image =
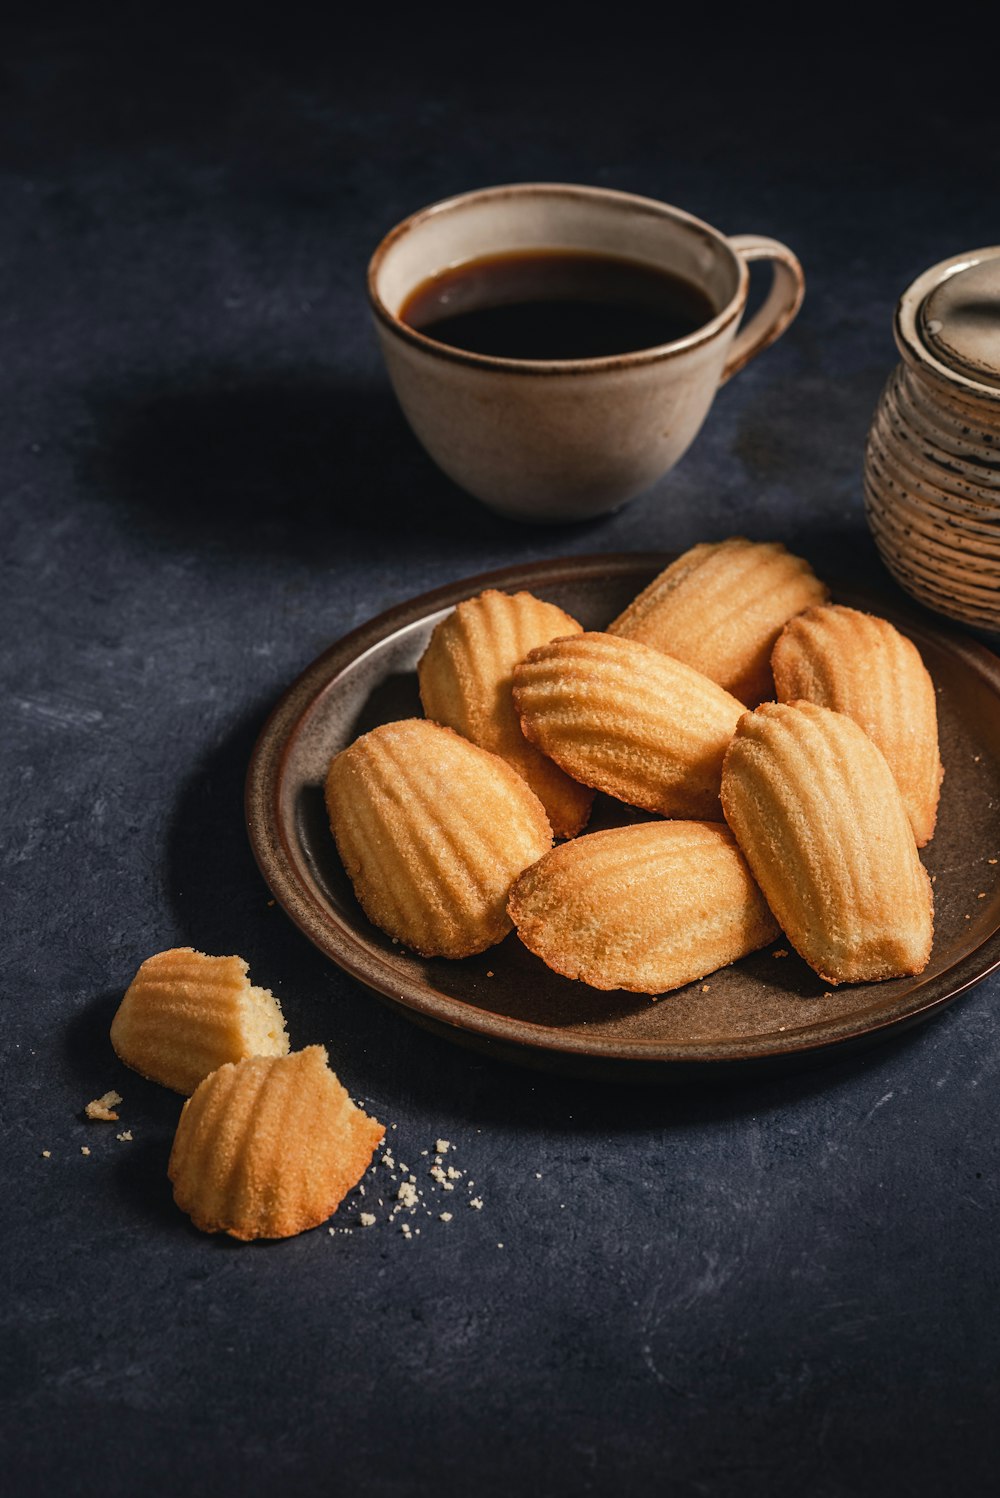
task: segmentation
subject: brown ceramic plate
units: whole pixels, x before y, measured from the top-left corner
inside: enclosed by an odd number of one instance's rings
[[[937,834],[923,855],[935,882],[936,933],[930,966],[920,977],[829,990],[797,956],[775,957],[780,942],[704,980],[656,1000],[623,992],[602,993],[552,973],[511,935],[484,954],[457,961],[422,958],[404,951],[368,921],[354,897],[328,828],[321,788],[331,756],[374,725],[421,713],[414,668],[436,622],[456,603],[489,587],[527,589],[561,606],[588,628],[603,628],[670,559],[665,553],[585,556],[521,566],[455,583],[390,610],[333,645],[287,691],[267,721],[254,751],[247,782],[247,821],[255,856],[277,900],[312,941],[346,971],[421,1024],[459,1041],[535,1065],[631,1077],[703,1076],[819,1059],[928,1018],[1000,964],[1000,862],[1000,778],[1000,660],[982,646],[872,597],[838,588],[837,600],[887,616],[915,641],[938,687],[942,754],[946,769]],[[641,816],[599,796],[592,827]]]

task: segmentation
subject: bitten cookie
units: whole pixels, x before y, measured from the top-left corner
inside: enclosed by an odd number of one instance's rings
[[[200,1230],[245,1240],[289,1237],[324,1222],[365,1172],[385,1127],[356,1107],[329,1066],[323,1046],[312,1046],[283,1057],[257,1057],[219,1068],[203,1081],[183,1107],[167,1169],[176,1202]]]
[[[146,959],[126,992],[112,1023],[110,1039],[119,1058],[143,1076],[188,1096],[205,1076],[223,1064],[255,1055],[279,1056],[288,1053],[289,1043],[281,1008],[271,992],[249,984],[247,963],[238,956],[211,957],[187,947],[164,951]]]

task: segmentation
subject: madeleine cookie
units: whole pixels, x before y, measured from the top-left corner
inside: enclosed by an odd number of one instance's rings
[[[716,823],[663,821],[591,833],[554,849],[521,875],[513,886],[508,908],[522,942],[556,972],[598,988],[659,994],[691,982],[761,947],[778,934],[778,927],[729,829]]]
[[[183,1107],[167,1169],[177,1205],[205,1232],[224,1232],[237,1239],[286,1238],[324,1222],[363,1175],[385,1127],[356,1107],[328,1064],[325,1048],[315,1045],[283,1057],[258,1057],[220,1067],[203,1081]]]
[[[556,837],[573,837],[586,825],[594,792],[570,778],[525,738],[512,701],[512,668],[533,648],[553,639],[581,632],[581,626],[562,610],[523,591],[512,595],[489,589],[473,599],[462,602],[436,626],[418,668],[421,701],[428,718],[452,728],[485,749],[503,758],[523,777],[541,801]]]
[[[541,803],[522,778],[506,762],[445,727],[425,720],[413,719],[383,725],[360,738],[333,759],[326,779],[326,804],[338,850],[365,913],[381,929],[424,956],[462,957],[485,949],[503,938],[511,928],[505,905],[513,879],[552,845],[551,830]]]
[[[638,642],[602,633],[583,633],[536,648],[515,668],[513,696],[525,735],[572,777],[630,804],[669,816],[722,819],[718,797],[723,756],[744,708],[742,704],[704,676],[683,663]]]
[[[817,579],[806,561],[789,553],[779,542],[757,543],[737,537],[718,543],[699,543],[673,562],[608,627],[608,632],[645,643],[691,665],[751,707],[772,695],[770,652],[785,622],[802,610],[828,598],[828,588]]]
[[[205,1076],[223,1064],[256,1055],[283,1056],[290,1048],[280,1005],[269,991],[249,985],[247,963],[238,956],[212,957],[186,947],[161,952],[144,961],[115,1014],[110,1033],[112,1045],[121,1060],[147,1078],[188,1096]]]
[[[805,960],[830,983],[877,980],[922,972],[929,960],[933,929],[932,892],[897,785],[883,755],[852,718],[807,702],[792,704],[767,703],[742,718],[726,756],[722,781],[722,802],[728,822],[780,926]]]
[[[897,781],[918,846],[924,846],[934,834],[943,769],[939,755],[936,704],[934,686],[915,646],[886,620],[844,606],[830,605],[807,610],[786,625],[771,656],[778,701],[806,700],[848,715],[860,725],[884,755]]]

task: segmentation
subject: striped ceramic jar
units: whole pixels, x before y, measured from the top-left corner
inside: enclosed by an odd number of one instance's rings
[[[985,628],[1000,629],[1000,246],[955,257],[929,269],[902,294],[896,313],[895,334],[902,358],[883,390],[869,433],[865,462],[865,500],[869,524],[885,564],[904,588],[926,605],[955,619]]]

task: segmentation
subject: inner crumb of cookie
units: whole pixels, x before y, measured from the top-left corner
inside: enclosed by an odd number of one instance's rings
[[[289,1041],[282,1012],[279,1003],[269,990],[247,984],[242,1001],[242,1021],[249,1054],[271,1056],[281,1056],[289,1053]]]

